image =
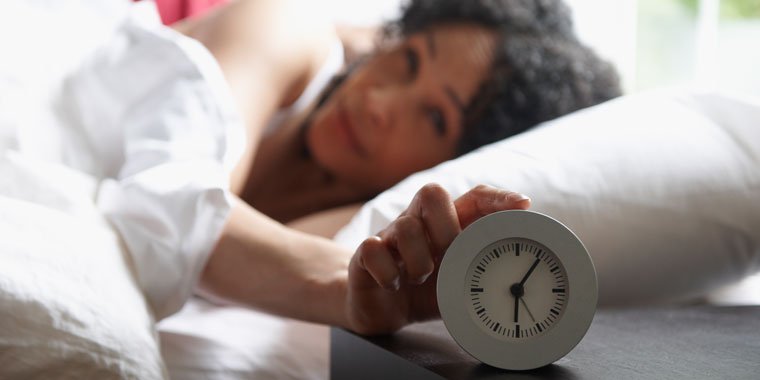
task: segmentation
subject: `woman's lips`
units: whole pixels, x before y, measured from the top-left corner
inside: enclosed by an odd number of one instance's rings
[[[354,126],[345,108],[339,106],[337,114],[337,122],[336,124],[339,134],[354,151],[362,157],[366,157],[367,153],[355,133]]]

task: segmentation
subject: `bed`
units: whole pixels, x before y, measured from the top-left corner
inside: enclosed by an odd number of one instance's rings
[[[143,295],[125,241],[97,210],[94,198],[100,184],[94,178],[60,164],[60,125],[70,122],[60,102],[63,81],[128,17],[145,18],[144,10],[125,1],[86,0],[59,2],[37,1],[7,2],[0,6],[0,45],[11,51],[0,62],[0,336],[0,378],[43,378],[320,379],[328,377],[328,327],[270,316],[240,307],[220,307],[193,296],[178,313],[160,320]],[[423,183],[438,182],[455,196],[482,182],[526,193],[533,199],[533,209],[556,217],[574,230],[590,250],[599,274],[601,307],[611,307],[704,302],[715,304],[760,304],[760,188],[760,101],[750,97],[682,89],[669,89],[627,96],[544,124],[527,133],[489,146],[412,176],[367,203],[334,240],[351,249],[395,218]],[[687,255],[692,265],[682,266]]]

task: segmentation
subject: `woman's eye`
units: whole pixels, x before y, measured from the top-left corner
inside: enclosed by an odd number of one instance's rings
[[[427,111],[430,121],[436,132],[439,136],[444,136],[446,132],[446,128],[445,121],[441,112],[438,109],[432,108]]]
[[[418,54],[414,50],[410,48],[406,48],[404,53],[407,65],[408,73],[410,79],[415,78],[418,72],[419,68],[419,58]]]

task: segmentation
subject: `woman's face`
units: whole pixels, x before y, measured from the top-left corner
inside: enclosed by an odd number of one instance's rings
[[[397,45],[382,51],[354,71],[313,116],[306,136],[309,149],[317,163],[339,179],[369,191],[381,191],[414,172],[431,167],[455,156],[457,145],[462,133],[463,111],[489,71],[496,34],[488,29],[472,25],[453,24],[438,27],[412,35]]]

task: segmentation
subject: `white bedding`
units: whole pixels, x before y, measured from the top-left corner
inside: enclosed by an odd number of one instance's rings
[[[91,177],[58,165],[31,160],[15,153],[0,153],[0,379],[165,379],[167,373],[160,356],[153,316],[136,282],[129,257],[119,237],[98,212],[93,202],[97,184]]]
[[[327,378],[329,365],[329,327],[269,315],[240,307],[221,307],[210,304],[199,298],[192,298],[178,314],[161,321],[159,325],[162,352],[172,378],[178,379],[231,380],[257,379],[266,380],[318,380]]]
[[[5,195],[30,198],[43,206],[0,198],[0,272],[0,304],[3,315],[0,324],[0,378],[114,378],[159,379],[171,374],[178,378],[228,378],[236,373],[243,378],[325,378],[327,372],[326,329],[266,316],[251,317],[252,311],[215,312],[189,308],[166,324],[160,346],[166,361],[162,359],[152,313],[138,287],[139,277],[112,225],[102,220],[104,183],[96,179],[108,162],[89,159],[87,141],[70,132],[83,121],[82,104],[74,105],[68,96],[79,91],[101,90],[110,84],[109,80],[71,87],[66,79],[79,70],[79,77],[89,74],[81,65],[128,19],[136,23],[152,22],[156,15],[151,3],[134,5],[128,0],[75,0],[63,2],[40,0],[19,0],[0,3],[0,44],[5,50],[0,65],[0,156],[13,149],[21,162],[43,161],[69,174],[73,171],[56,165],[64,162],[96,175],[79,174],[89,186],[76,186],[74,174],[54,176],[55,170],[41,173],[16,170],[16,174],[32,176],[36,181],[18,181],[6,175]],[[175,104],[170,122],[182,124],[182,118],[196,122],[212,119],[217,109],[190,104],[183,113],[181,104]],[[185,345],[188,340],[199,342],[205,337],[241,343],[244,336],[248,345]],[[194,47],[189,62],[208,66],[209,54]],[[180,234],[206,238],[214,234],[184,231]],[[236,360],[229,352],[240,349],[248,359]],[[155,104],[162,104],[161,93],[151,92]],[[201,331],[191,326],[202,320],[208,329]],[[239,324],[228,322],[245,313]],[[230,100],[211,98],[216,102],[231,104]],[[105,114],[91,125],[115,115]],[[181,99],[183,87],[173,87]],[[48,281],[38,281],[37,274],[48,277]],[[185,148],[198,149],[198,145],[191,142]],[[186,152],[180,144],[174,154]],[[138,86],[141,78],[131,77]],[[123,45],[136,41],[128,38]],[[181,319],[191,313],[193,318]]]
[[[4,2],[0,11],[9,21],[0,32],[3,45],[11,48],[10,60],[3,60],[0,88],[3,99],[0,125],[1,147],[13,148],[26,156],[62,164],[93,176],[99,181],[95,197],[98,208],[116,228],[125,241],[134,262],[137,279],[159,319],[180,309],[190,293],[229,211],[226,173],[242,150],[244,134],[231,101],[225,98],[227,87],[220,70],[208,51],[199,43],[160,25],[154,4],[146,2],[131,6],[126,0],[84,1],[51,4],[43,1]]]
[[[64,78],[78,67],[84,57],[105,41],[130,11],[131,0],[74,0],[62,2],[21,0],[0,2],[0,44],[5,50],[0,65],[0,250],[0,350],[11,355],[0,355],[0,377],[49,377],[53,370],[58,377],[83,378],[198,378],[316,379],[328,377],[327,327],[273,317],[242,308],[218,308],[194,298],[178,314],[161,322],[158,342],[152,313],[138,289],[134,272],[114,229],[102,220],[93,200],[99,184],[90,177],[46,164],[36,164],[37,160],[62,161],[67,152],[57,148],[70,116],[59,101]],[[646,214],[663,201],[682,198],[676,209],[705,223],[683,224],[706,234],[681,229],[671,248],[693,236],[702,238],[717,230],[721,238],[701,249],[723,251],[733,259],[717,262],[718,276],[695,288],[681,278],[668,296],[682,297],[735,280],[758,269],[757,242],[758,168],[758,156],[743,155],[746,165],[736,172],[735,167],[713,166],[716,175],[699,182],[700,172],[694,172],[688,187],[669,186],[666,181],[650,193],[643,182],[624,182],[628,173],[646,179],[647,173],[622,172],[630,155],[617,160],[602,160],[606,154],[614,158],[625,136],[612,134],[588,134],[590,146],[597,148],[594,160],[577,160],[570,141],[578,137],[569,130],[553,141],[566,143],[560,156],[547,155],[538,135],[555,133],[543,129],[515,140],[483,149],[477,157],[499,157],[498,150],[508,146],[510,156],[544,172],[512,171],[514,180],[493,179],[488,172],[467,170],[470,158],[449,163],[411,178],[369,204],[338,239],[349,248],[395,217],[419,185],[432,180],[443,182],[455,195],[477,182],[492,183],[531,194],[536,209],[558,217],[576,229],[595,255],[607,301],[620,294],[635,302],[637,294],[624,293],[625,273],[612,270],[624,266],[614,261],[615,247],[635,247],[641,236],[653,236],[648,247],[667,241],[663,231],[673,219]],[[758,117],[726,112],[719,102],[705,102],[697,117],[669,100],[649,109],[648,123],[669,121],[689,131],[683,120],[705,126],[705,120],[722,120],[720,125],[757,122]],[[629,113],[609,113],[596,119],[604,127],[617,128],[619,122],[636,131],[632,121],[641,110],[632,106],[619,108]],[[697,145],[683,145],[674,150],[693,155],[679,169],[704,169],[712,156]],[[743,141],[756,144],[760,137],[716,133],[714,141],[740,147]],[[608,185],[626,186],[629,192],[591,202]],[[582,113],[575,127],[597,129],[592,113]],[[640,208],[624,227],[612,222],[630,208]],[[749,288],[735,302],[757,302],[758,288]],[[449,169],[459,167],[480,175],[475,177],[450,175]],[[646,256],[629,255],[625,265],[644,265]],[[667,144],[650,147],[652,156],[668,151]],[[620,182],[597,180],[618,170]],[[568,168],[574,173],[591,172],[586,178],[565,175]],[[657,166],[659,160],[647,155],[637,158]],[[709,198],[700,198],[693,188],[709,190]],[[7,156],[7,149],[22,151],[23,155]],[[647,291],[657,290],[655,275]],[[633,134],[646,143],[646,133]],[[717,261],[701,261],[700,269]],[[684,142],[711,142],[708,138]],[[718,174],[731,174],[723,182]],[[725,301],[730,295],[714,298]]]

